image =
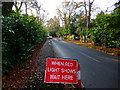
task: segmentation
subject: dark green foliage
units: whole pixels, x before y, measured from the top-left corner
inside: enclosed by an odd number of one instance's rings
[[[116,48],[120,48],[120,36],[119,38],[120,32],[120,24],[119,26],[120,20],[120,14],[119,14],[115,12],[114,12],[110,14],[105,14],[102,12],[99,14],[98,15],[94,22],[95,22],[96,26],[97,27],[90,29],[93,30],[92,34],[91,32],[93,40],[94,41],[96,45],[104,45],[105,47]]]
[[[3,74],[9,71],[11,67],[12,67],[16,64],[21,60],[23,60],[27,58],[31,55],[31,53],[34,49],[35,46],[39,44],[40,44],[46,40],[47,34],[43,27],[41,22],[35,20],[37,19],[33,16],[26,15],[22,15],[19,13],[15,13],[15,12],[10,15],[11,16],[5,17],[3,18],[2,31],[2,52],[3,50],[2,54],[3,56],[2,61],[3,67],[2,65],[3,69]]]
[[[53,31],[49,31],[50,36],[57,37],[56,32],[54,29]]]
[[[91,34],[92,38],[96,45],[104,45],[105,47],[116,48],[120,48],[120,1],[118,1],[115,5],[116,8],[115,8],[114,12],[110,13],[111,14],[106,14],[103,12],[102,12],[98,14],[96,19],[94,20],[96,27],[92,28],[91,30],[92,30]]]

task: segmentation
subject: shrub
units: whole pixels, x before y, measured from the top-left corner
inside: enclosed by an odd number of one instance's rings
[[[3,70],[1,71],[3,71],[3,75],[10,70],[11,67],[15,66],[15,64],[16,64],[21,60],[23,60],[29,57],[30,56],[32,51],[37,44],[40,44],[46,40],[47,34],[43,26],[42,27],[42,22],[38,21],[37,21],[36,17],[27,15],[23,15],[19,13],[13,12],[10,16],[6,17],[3,18],[2,31],[2,51],[3,55],[2,53],[3,58],[2,62],[3,66],[2,65]]]

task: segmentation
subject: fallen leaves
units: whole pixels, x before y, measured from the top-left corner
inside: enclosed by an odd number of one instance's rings
[[[38,45],[37,47],[30,58],[28,60],[20,62],[17,66],[16,64],[16,68],[15,66],[11,71],[12,72],[7,73],[6,75],[2,77],[2,85],[3,89],[19,88],[21,88],[24,84],[33,79],[33,77],[32,77],[35,71],[36,67],[36,62],[39,58],[40,50],[42,48],[43,44],[42,45]]]
[[[114,48],[106,48],[103,46],[95,46],[94,43],[84,43],[77,40],[72,41],[68,40],[63,40],[71,43],[73,43],[77,44],[90,48],[95,49],[102,52],[112,55],[120,56],[120,49]]]
[[[25,62],[18,63],[20,64],[12,70],[12,73],[8,73],[7,75],[3,76],[3,89],[10,89],[10,90],[14,88],[21,88],[36,89],[45,88],[43,89],[47,88],[45,89],[54,88],[64,88],[64,84],[52,84],[44,83],[45,68],[46,64],[46,58],[49,57],[54,57],[54,52],[52,48],[52,46],[50,46],[48,41],[47,41],[42,48],[41,50],[41,45],[38,45],[38,47],[33,54],[31,58],[30,58]],[[24,64],[24,67],[21,67],[22,64]]]

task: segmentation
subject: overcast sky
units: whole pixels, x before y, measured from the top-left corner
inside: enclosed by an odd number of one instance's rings
[[[64,0],[38,0],[38,2],[42,4],[42,6],[46,11],[47,9],[48,14],[49,12],[48,16],[49,18],[53,18],[56,14],[56,8],[59,7],[59,6]],[[111,7],[112,5],[118,1],[119,0],[95,0],[94,5],[101,8],[102,10],[106,10],[108,8],[106,7]],[[73,0],[76,1],[84,1],[82,0]],[[66,1],[70,1],[68,0],[66,0]],[[111,8],[112,9],[115,7]]]

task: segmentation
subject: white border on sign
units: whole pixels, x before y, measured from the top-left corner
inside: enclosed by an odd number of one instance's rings
[[[63,84],[78,84],[78,75],[77,76],[77,82],[76,80],[77,83],[71,83],[59,82],[47,82],[45,81],[46,79],[46,69],[45,67],[45,71],[44,83],[50,83]],[[77,59],[67,58],[50,58],[51,59],[59,59],[66,60],[77,61],[77,63],[76,67],[78,70],[78,60]],[[48,57],[46,60],[46,63],[48,59],[49,59]]]

